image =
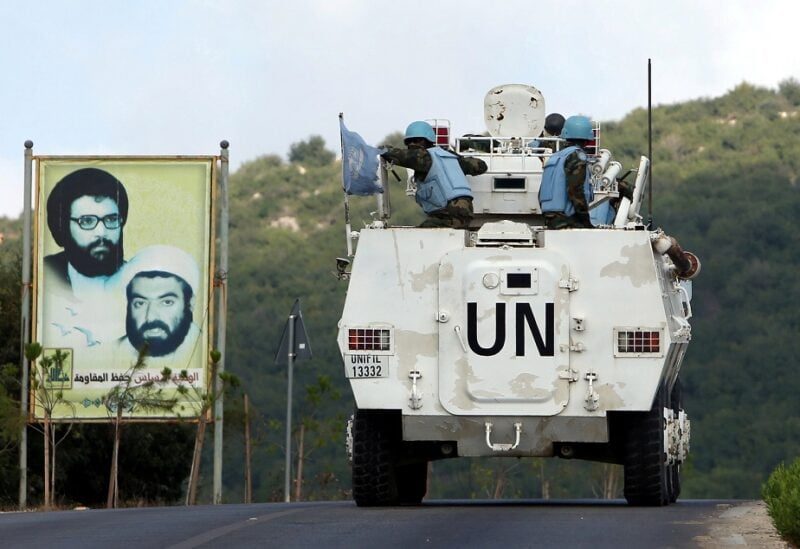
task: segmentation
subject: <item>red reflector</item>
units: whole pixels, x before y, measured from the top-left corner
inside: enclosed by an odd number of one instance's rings
[[[435,127],[436,137],[436,144],[441,146],[442,145],[446,146],[449,145],[449,127]]]
[[[622,354],[629,353],[660,353],[660,331],[640,330],[634,331],[619,331],[617,335],[617,352]]]
[[[386,329],[348,329],[348,350],[386,351],[390,350],[390,330]]]

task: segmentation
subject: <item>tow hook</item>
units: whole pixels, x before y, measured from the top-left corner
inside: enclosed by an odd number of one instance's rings
[[[411,409],[416,410],[420,409],[422,406],[422,395],[418,393],[417,380],[421,378],[421,372],[418,370],[413,370],[409,372],[409,377],[412,381],[411,395],[409,399],[410,403],[409,405]]]
[[[491,450],[496,451],[503,452],[515,449],[519,445],[521,433],[522,423],[518,422],[514,423],[515,433],[515,441],[513,444],[509,443],[491,443],[491,435],[493,424],[490,422],[486,422],[485,425],[486,441],[487,445]]]
[[[584,408],[588,411],[596,411],[599,407],[599,395],[594,389],[593,384],[597,379],[597,373],[593,371],[590,371],[585,374],[585,378],[588,382],[589,385],[587,394],[585,398],[585,403]]]

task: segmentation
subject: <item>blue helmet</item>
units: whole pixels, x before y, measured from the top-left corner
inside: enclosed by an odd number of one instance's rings
[[[433,128],[429,123],[422,121],[415,121],[408,125],[405,134],[405,140],[413,138],[423,138],[432,143],[436,143],[436,136]]]
[[[594,137],[593,129],[590,119],[584,116],[570,116],[565,122],[560,137],[567,140],[592,140]]]

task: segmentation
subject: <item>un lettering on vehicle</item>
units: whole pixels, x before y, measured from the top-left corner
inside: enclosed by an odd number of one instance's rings
[[[502,302],[495,303],[495,323],[494,330],[486,330],[490,333],[481,334],[485,343],[481,343],[478,332],[478,304],[474,302],[467,302],[467,339],[470,350],[477,355],[486,357],[498,355],[507,346],[507,340],[513,341],[513,356],[522,357],[531,352],[530,345],[525,344],[532,335],[535,351],[540,357],[553,357],[555,353],[555,305],[551,302],[544,303],[540,311],[527,302],[506,303]]]
[[[386,355],[344,353],[344,360],[345,376],[348,378],[358,379],[365,378],[384,378],[389,377],[389,363],[390,357]]]

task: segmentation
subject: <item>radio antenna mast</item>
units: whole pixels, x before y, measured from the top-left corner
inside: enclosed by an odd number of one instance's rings
[[[652,140],[652,107],[651,92],[652,88],[651,79],[651,59],[648,57],[648,157],[650,160],[650,171],[649,175],[650,183],[648,186],[648,228],[652,230],[653,224],[653,206],[652,201],[654,180],[653,179],[653,165]]]

